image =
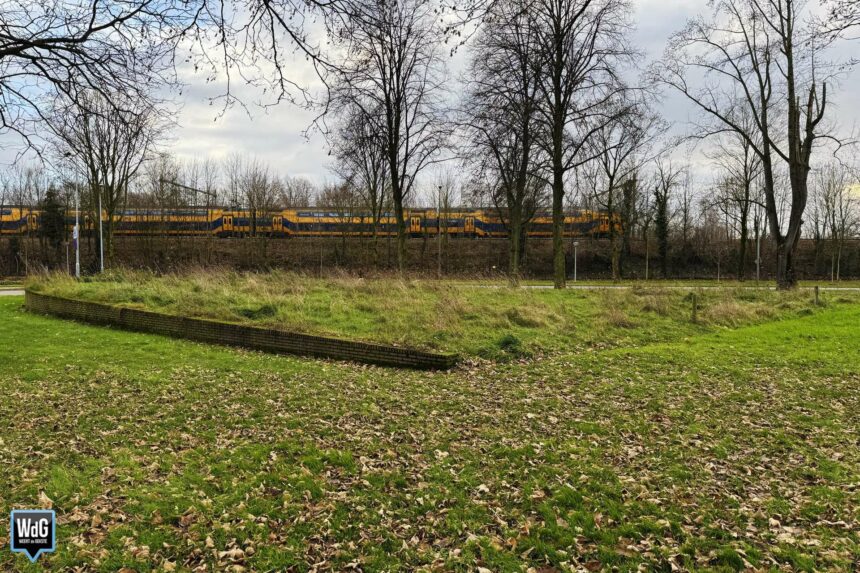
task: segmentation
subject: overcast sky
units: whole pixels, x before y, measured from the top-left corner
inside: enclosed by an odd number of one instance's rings
[[[245,153],[268,163],[274,171],[282,175],[305,176],[318,183],[334,178],[329,170],[330,160],[325,142],[319,134],[303,135],[315,115],[288,102],[265,110],[254,104],[263,95],[248,87],[239,93],[247,104],[247,111],[238,105],[221,114],[222,108],[207,99],[222,92],[224,86],[217,84],[205,84],[202,74],[185,74],[186,89],[176,99],[181,108],[178,117],[178,125],[166,149],[182,159],[222,158],[233,152]],[[634,0],[636,28],[634,44],[647,55],[642,67],[661,55],[670,34],[682,27],[687,18],[707,10],[706,0]],[[860,70],[856,70],[839,88],[833,101],[839,109],[840,125],[850,129],[860,121],[860,112],[857,95],[860,91]],[[666,96],[661,111],[681,131],[694,110],[677,96]],[[299,59],[288,68],[297,81],[313,84],[315,76],[307,64]],[[462,70],[468,51],[462,48],[447,64],[453,79]],[[15,141],[7,135],[0,140],[6,147],[0,151],[0,160],[7,163],[14,155]],[[860,41],[844,44],[841,51],[845,55],[860,48]],[[698,165],[696,171],[701,175],[704,171],[703,159],[701,155],[692,158]]]

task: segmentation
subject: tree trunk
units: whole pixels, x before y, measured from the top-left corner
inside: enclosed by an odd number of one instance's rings
[[[398,270],[402,278],[405,272],[406,256],[406,225],[404,217],[404,212],[401,201],[395,201],[395,211],[397,223],[397,256]]]
[[[618,239],[617,233],[610,231],[611,261],[611,267],[612,279],[617,282],[621,280],[621,260],[622,246]],[[610,224],[610,229],[613,227]]]
[[[738,281],[744,281],[746,277],[747,256],[748,244],[748,213],[747,209],[742,209],[741,213],[740,228],[739,257],[738,255]]]
[[[522,228],[521,221],[522,217],[519,208],[515,206],[511,211],[509,225],[510,231],[509,244],[510,250],[509,273],[509,278],[511,286],[518,286],[520,278],[521,238]]]
[[[563,170],[561,166],[561,159],[559,152],[558,164],[554,165],[553,188],[553,263],[554,288],[558,289],[562,289],[566,287],[566,271],[565,256],[563,240],[564,221],[563,200]]]
[[[646,233],[645,242],[645,280],[647,281],[649,278],[650,251],[649,242],[647,234]]]
[[[795,288],[797,283],[792,264],[793,248],[790,248],[787,239],[780,237],[777,241],[777,288],[780,290],[789,290]]]
[[[841,269],[841,262],[842,254],[844,246],[844,236],[841,236],[838,246],[836,260],[836,275],[835,277],[837,282],[840,281]]]

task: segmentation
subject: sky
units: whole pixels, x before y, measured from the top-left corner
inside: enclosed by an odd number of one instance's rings
[[[254,103],[264,95],[254,88],[244,87],[238,92],[246,107],[236,106],[226,110],[208,99],[223,92],[223,84],[204,82],[204,73],[189,73],[180,74],[187,87],[173,97],[179,108],[177,124],[164,148],[183,160],[211,158],[221,159],[235,152],[258,158],[280,175],[306,177],[318,184],[335,179],[330,169],[331,161],[324,138],[318,133],[305,134],[316,114],[289,103],[282,103],[275,107],[263,108]],[[683,26],[687,18],[707,11],[707,0],[633,0],[636,26],[632,43],[645,53],[642,68],[662,54],[668,37]],[[860,123],[860,106],[856,95],[860,92],[860,69],[856,69],[838,88],[834,102],[838,109],[840,125],[849,129]],[[666,119],[673,123],[676,134],[684,132],[694,111],[680,96],[667,94],[660,105],[660,110]],[[318,81],[309,65],[300,59],[289,63],[290,76],[312,87]],[[0,162],[7,163],[16,155],[16,140],[8,135],[0,136]],[[449,72],[454,79],[463,69],[469,52],[462,47],[448,62]],[[707,177],[708,162],[700,152],[689,158],[694,165],[694,171],[701,177]],[[860,41],[843,44],[841,51],[846,57],[853,50],[860,50]]]

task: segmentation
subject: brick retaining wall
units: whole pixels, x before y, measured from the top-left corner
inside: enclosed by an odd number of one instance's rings
[[[25,294],[25,306],[29,311],[103,325],[117,326],[126,329],[190,339],[203,342],[229,345],[271,352],[345,360],[382,365],[421,369],[448,369],[456,363],[456,355],[432,353],[390,346],[309,335],[202,319],[182,317],[116,306],[63,298],[40,294],[27,290]]]

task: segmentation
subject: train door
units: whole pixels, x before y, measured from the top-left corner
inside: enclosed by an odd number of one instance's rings
[[[277,215],[272,217],[272,230],[273,234],[283,234],[283,216]]]
[[[232,214],[225,214],[223,217],[223,222],[222,226],[224,234],[232,234],[234,229],[233,224],[233,218]]]
[[[421,234],[421,217],[417,216],[411,216],[410,219],[410,223],[409,232],[412,234]]]
[[[475,220],[473,216],[466,216],[464,222],[464,234],[469,235],[475,235]]]
[[[29,232],[34,232],[38,231],[38,216],[34,213],[29,213],[27,217],[27,228]]]

